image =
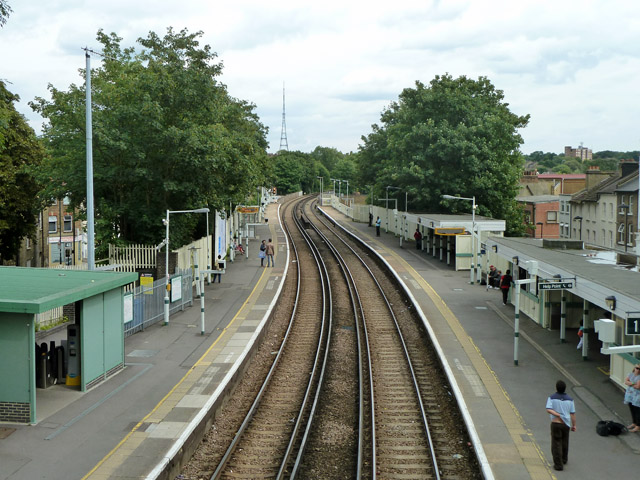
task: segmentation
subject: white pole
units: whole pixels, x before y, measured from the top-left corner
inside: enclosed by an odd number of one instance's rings
[[[210,243],[209,218],[209,214],[207,211],[206,218],[206,232],[207,254],[207,270],[209,271],[211,270],[210,247]],[[207,272],[207,284],[211,284],[211,274]]]
[[[562,296],[561,299],[561,316],[560,333],[560,337],[561,343],[565,343],[566,341],[566,294],[564,289],[560,291]]]
[[[88,252],[87,260],[89,270],[95,270],[95,246],[94,223],[94,203],[93,180],[92,136],[92,117],[91,84],[91,75],[90,56],[88,50],[85,49],[86,63],[86,184],[87,190],[86,194],[87,198],[87,230]]]
[[[475,196],[472,196],[472,258],[473,266],[472,270],[471,283],[475,283],[477,278],[477,249],[475,233],[476,228],[475,227],[475,208],[476,210]]]
[[[170,212],[167,208],[165,223],[166,227],[165,248],[166,248],[165,259],[166,284],[164,302],[164,325],[169,325],[169,298],[170,286],[169,263],[169,218]]]
[[[514,334],[514,365],[518,367],[519,341],[519,311],[520,289],[520,285],[516,281],[514,288],[516,289],[515,296],[515,311]]]
[[[200,274],[198,262],[198,253],[196,249],[192,247],[192,257],[194,260],[195,281],[196,285],[196,294],[199,298],[201,296],[200,279]]]

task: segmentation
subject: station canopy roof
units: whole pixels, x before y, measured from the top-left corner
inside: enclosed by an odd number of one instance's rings
[[[132,273],[55,269],[16,267],[0,267],[0,312],[30,313],[35,314],[91,297],[138,280],[138,273]]]

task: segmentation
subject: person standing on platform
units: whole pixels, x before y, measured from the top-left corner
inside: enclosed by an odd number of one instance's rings
[[[369,227],[373,226],[372,225],[373,219],[373,215],[370,211],[369,214]]]
[[[574,401],[569,395],[565,393],[566,385],[564,381],[558,380],[556,383],[556,393],[547,398],[546,409],[550,415],[551,423],[551,448],[554,465],[554,469],[559,471],[563,470],[564,466],[568,462],[569,436],[570,431],[576,431],[576,422]]]
[[[214,270],[218,271],[222,269],[221,264],[222,260],[221,255],[218,255],[218,258],[216,262],[215,261]],[[213,279],[212,283],[216,283],[216,276],[219,284],[220,282],[221,284],[221,273],[214,273],[213,275]]]
[[[624,403],[628,404],[631,412],[632,422],[628,427],[629,432],[640,432],[640,364],[636,364],[630,374],[626,378],[624,383],[627,387],[624,398]]]
[[[275,251],[273,243],[271,238],[269,238],[268,242],[265,249],[265,253],[267,258],[267,267],[274,267],[274,255]]]
[[[263,239],[259,248],[259,253],[258,255],[261,261],[261,267],[264,267],[264,260],[266,256],[266,252],[265,254],[266,248],[266,241],[264,240]]]
[[[416,247],[419,251],[421,248],[422,234],[420,233],[419,228],[418,226],[414,234],[414,238],[416,242]]]
[[[512,276],[510,274],[510,270],[507,270],[505,275],[502,276],[500,282],[500,288],[502,292],[503,298],[503,305],[507,305],[508,295],[512,280]]]
[[[376,236],[378,237],[380,236],[380,232],[381,220],[379,216],[378,215],[376,222]]]

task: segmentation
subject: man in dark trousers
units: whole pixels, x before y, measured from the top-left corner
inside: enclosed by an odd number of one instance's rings
[[[373,217],[373,215],[370,211],[369,214],[369,227],[373,226],[372,225]]]
[[[419,230],[419,227],[417,227],[415,232],[414,234],[414,238],[416,242],[416,247],[419,251],[421,249],[421,245],[422,235]]]
[[[575,405],[573,399],[565,393],[566,385],[564,381],[558,380],[556,383],[556,392],[547,399],[546,410],[550,414],[551,424],[551,448],[554,465],[554,469],[558,471],[563,470],[564,466],[568,462],[569,436],[570,431],[576,431]]]
[[[380,232],[381,220],[379,216],[378,215],[376,222],[376,236],[380,237]]]
[[[510,273],[510,270],[507,270],[505,275],[502,276],[500,282],[500,288],[502,292],[503,298],[503,305],[507,305],[508,295],[512,280],[512,277]]]

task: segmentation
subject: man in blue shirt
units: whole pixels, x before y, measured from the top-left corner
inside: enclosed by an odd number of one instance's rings
[[[573,399],[565,393],[566,385],[564,381],[558,380],[556,383],[556,393],[547,398],[546,409],[550,415],[551,423],[551,448],[554,465],[555,470],[561,471],[568,460],[569,436],[569,431],[576,431],[575,407]]]

